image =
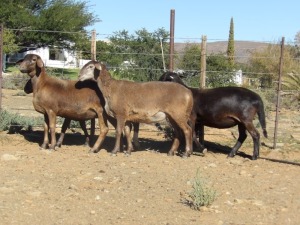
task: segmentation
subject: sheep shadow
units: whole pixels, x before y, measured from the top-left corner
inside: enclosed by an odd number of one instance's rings
[[[134,149],[133,152],[144,151],[151,151],[161,153],[167,153],[172,145],[171,141],[165,140],[160,140],[162,141],[151,139],[139,138],[139,143],[140,145],[138,149]],[[78,132],[72,133],[66,133],[62,145],[62,149],[64,145],[65,146],[82,146],[88,148],[85,144],[85,136]],[[43,135],[44,135],[43,131],[38,130],[36,131],[24,131],[19,134],[23,135],[24,139],[30,142],[35,143],[41,146],[43,141]],[[100,148],[105,149],[109,152],[113,150],[115,143],[115,137],[107,135],[102,144]],[[91,138],[90,145],[93,146],[99,136],[95,135]],[[121,152],[126,149],[126,142],[125,137],[122,141],[122,147]],[[60,133],[56,133],[56,139],[58,140]]]
[[[150,151],[150,152],[167,154],[170,149],[172,144],[172,140],[159,140],[148,138],[139,138],[139,145],[140,145],[138,149],[134,149],[133,152],[146,151]],[[66,133],[63,141],[62,146],[80,146],[88,148],[85,144],[85,136],[78,132],[72,133]],[[208,152],[217,153],[222,153],[226,155],[231,151],[231,147],[212,142],[206,141],[205,140],[204,144]],[[27,141],[41,145],[43,141],[43,131],[27,131],[25,132],[20,132],[24,137]],[[101,149],[106,149],[109,153],[113,150],[115,142],[115,137],[110,136],[106,136],[101,146]],[[182,155],[185,146],[183,142],[179,147],[177,155]],[[194,149],[193,154],[195,156],[205,156],[198,149]],[[242,152],[238,152],[237,155],[247,158],[251,159],[252,156],[246,154]],[[94,135],[91,140],[91,146],[93,146],[98,136]],[[123,147],[120,151],[126,150],[126,142],[127,141],[123,140]],[[59,133],[55,134],[58,141],[59,136]]]
[[[135,152],[140,151],[149,151],[157,153],[168,153],[169,149],[170,150],[172,142],[167,140],[159,140],[148,138],[139,138],[139,149],[136,149],[134,150]]]
[[[78,132],[73,132],[75,133],[66,133],[62,144],[62,149],[63,147],[64,146],[80,146],[88,148],[89,147],[85,145],[85,136]],[[43,131],[25,131],[27,132],[23,132],[19,133],[22,134],[27,141],[38,144],[40,146],[42,145],[44,133]],[[107,136],[104,141],[101,147],[102,148],[108,149],[112,149],[114,145],[114,138],[112,137]],[[96,134],[93,138],[92,136],[91,145],[93,145],[94,144],[97,138]],[[58,140],[60,134],[58,132],[56,135],[56,140]]]
[[[218,153],[222,153],[226,155],[228,155],[232,149],[233,148],[226,145],[222,145],[218,143],[208,141],[204,141],[204,145],[206,148],[208,152]],[[239,151],[238,151],[236,155],[240,156],[245,158],[252,159],[252,155],[249,155],[243,152]]]

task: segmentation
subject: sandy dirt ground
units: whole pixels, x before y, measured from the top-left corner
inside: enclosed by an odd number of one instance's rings
[[[133,152],[129,158],[120,152],[115,158],[109,154],[114,144],[114,130],[110,131],[99,153],[95,154],[88,153],[88,148],[83,146],[84,138],[79,129],[74,132],[68,131],[63,146],[54,152],[39,149],[43,136],[42,129],[38,127],[31,132],[22,132],[18,134],[11,134],[0,132],[0,224],[166,224],[218,224],[222,225],[253,224],[300,224],[300,166],[276,161],[281,160],[300,163],[299,135],[300,131],[300,112],[282,110],[281,115],[278,149],[272,149],[274,126],[274,112],[268,113],[267,128],[270,139],[261,138],[262,145],[259,159],[255,161],[248,159],[252,154],[253,144],[249,136],[239,152],[234,158],[227,158],[227,153],[236,140],[237,128],[222,130],[205,128],[205,138],[208,151],[204,156],[196,154],[185,160],[177,155],[172,157],[166,156],[172,142],[164,139],[164,135],[151,125],[143,125],[140,134],[141,149]],[[210,187],[216,191],[217,196],[212,205],[195,211],[181,201],[191,189],[197,170]],[[26,116],[41,116],[32,110],[31,96],[16,96],[17,91],[3,90],[2,107]]]

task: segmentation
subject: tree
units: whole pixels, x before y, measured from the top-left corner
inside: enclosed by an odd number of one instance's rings
[[[212,54],[207,57],[206,62],[206,83],[208,87],[218,87],[222,86],[235,85],[233,80],[234,76],[234,72],[233,72],[225,53],[218,53],[216,54]],[[184,70],[185,81],[189,86],[198,87],[199,85],[199,77],[194,75],[199,74],[200,70],[201,50],[199,44],[187,44],[184,49],[183,56],[179,59],[178,64],[178,68]]]
[[[294,42],[295,40],[295,44],[294,47],[295,45],[294,51],[295,49],[295,57],[300,57],[300,31],[295,35]]]
[[[295,92],[292,93],[293,97],[293,101],[297,101],[299,105],[300,103],[300,74],[298,74],[290,73],[283,77],[283,88],[287,90],[291,90]]]
[[[229,35],[227,51],[227,55],[229,64],[232,69],[234,68],[234,56],[235,52],[234,45],[234,25],[233,18],[231,18],[230,25]]]
[[[56,46],[68,48],[76,48],[76,44],[87,38],[85,31],[86,27],[94,24],[99,19],[92,13],[88,12],[87,2],[83,1],[81,2],[70,0],[25,0],[21,1],[15,0],[2,0],[0,7],[0,23],[3,23],[5,27],[11,30],[15,36],[14,39],[18,45],[27,47],[30,46],[38,47],[45,46]]]
[[[112,50],[112,54],[115,54],[116,58],[113,59],[116,61],[111,61],[112,59],[107,63],[120,67],[115,72],[122,78],[124,77],[140,81],[146,81],[157,80],[162,73],[163,69],[163,63],[161,54],[161,50],[160,41],[162,41],[164,50],[166,52],[168,52],[168,47],[167,42],[169,34],[164,28],[160,28],[151,33],[144,28],[135,32],[135,35],[131,35],[125,30],[119,32],[115,32],[113,36],[110,39],[110,43],[113,47]]]
[[[251,74],[251,78],[258,78],[260,81],[262,87],[271,87],[274,85],[274,81],[278,80],[279,65],[280,51],[280,46],[276,44],[269,44],[266,48],[255,51],[250,54],[249,67],[245,72]],[[294,73],[300,74],[299,62],[295,57],[296,52],[295,51],[295,47],[293,46],[286,45],[283,57],[284,62],[283,65],[283,74]]]
[[[185,46],[183,55],[178,61],[178,68],[184,70],[187,74],[191,74],[191,75],[198,71],[199,73],[200,69],[200,65],[201,53],[200,45],[195,43],[187,43]]]
[[[4,54],[8,54],[13,53],[19,50],[19,48],[15,43],[15,36],[11,30],[4,29],[3,36],[4,34],[3,43],[3,52]]]
[[[234,73],[230,64],[225,55],[221,53],[217,54],[213,54],[207,57],[207,68],[206,83],[208,87],[219,87],[223,86],[234,85]]]

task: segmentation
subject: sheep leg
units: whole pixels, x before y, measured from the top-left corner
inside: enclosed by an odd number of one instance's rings
[[[260,141],[260,135],[256,128],[254,126],[252,122],[248,122],[246,125],[246,128],[248,132],[249,132],[252,137],[253,141],[253,146],[254,144],[253,149],[254,147],[253,153],[252,160],[256,160],[257,159],[259,155]]]
[[[170,122],[174,130],[174,137],[173,142],[171,148],[168,153],[167,155],[170,156],[174,156],[175,153],[178,149],[180,143],[179,139],[180,135],[178,128],[179,130],[179,128],[173,119],[169,118],[169,122]]]
[[[203,147],[204,145],[204,125],[200,124],[198,124],[197,128],[199,132],[199,142]]]
[[[183,157],[189,157],[192,153],[193,152],[192,145],[193,147],[192,143],[193,135],[192,129],[187,123],[185,124],[180,125],[180,127],[183,131],[185,136],[186,145],[185,150],[185,154],[184,152]]]
[[[51,109],[48,114],[49,118],[49,125],[50,129],[51,143],[49,149],[50,151],[55,150],[56,142],[55,130],[56,128],[56,115]]]
[[[61,147],[65,134],[66,131],[70,124],[71,120],[66,118],[65,118],[61,129],[61,133],[59,139],[56,144],[57,147]]]
[[[93,119],[91,119],[90,135],[90,141],[91,142],[95,134],[95,118]],[[88,143],[90,144],[92,143],[90,143]]]
[[[40,149],[47,149],[49,145],[49,139],[48,135],[49,129],[49,122],[48,115],[46,114],[44,114],[44,139],[42,145],[41,144]]]
[[[244,125],[242,124],[238,124],[238,127],[239,135],[238,139],[236,143],[229,154],[228,153],[228,157],[234,157],[239,149],[240,149],[241,146],[246,139],[247,138],[246,129]]]
[[[87,130],[85,121],[81,120],[82,121],[79,121],[81,129],[83,130],[85,137],[85,144],[83,145],[88,146],[89,146],[90,141],[89,136]]]
[[[203,132],[202,135],[202,140],[201,142],[201,137],[199,134],[199,142],[197,139],[197,132],[198,130],[200,134],[200,130],[204,128],[204,126],[199,124],[195,124],[195,122],[193,123],[192,121],[191,125],[193,133],[192,136],[193,142],[195,145],[197,150],[198,150],[203,153],[205,152],[205,148],[203,144]]]
[[[139,127],[139,123],[136,122],[131,124],[133,124],[133,130],[134,132],[132,142],[133,140],[133,146],[135,150],[139,150],[140,148],[140,146],[138,138]]]
[[[96,153],[100,151],[100,147],[106,136],[108,132],[109,128],[108,129],[107,119],[104,118],[102,112],[104,112],[100,109],[101,110],[97,111],[98,116],[98,120],[100,131],[100,133],[94,145],[90,151],[91,152]]]
[[[115,156],[120,150],[120,144],[122,132],[124,128],[125,122],[123,119],[118,119],[117,117],[116,137],[115,144],[114,148],[111,153],[111,155]]]
[[[126,122],[125,125],[125,127],[124,132],[126,137],[127,143],[127,151],[123,153],[127,154],[125,155],[130,155],[133,148],[133,147],[130,136],[131,127],[130,126],[130,122]]]

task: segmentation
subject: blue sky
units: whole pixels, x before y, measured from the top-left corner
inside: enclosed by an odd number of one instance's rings
[[[234,30],[235,40],[243,40],[269,42],[279,41],[284,35],[286,42],[293,42],[296,33],[300,31],[300,1],[292,0],[253,0],[249,1],[233,0],[205,0],[207,1],[196,0],[118,0],[101,1],[97,0],[88,0],[89,10],[95,13],[101,21],[88,29],[96,29],[97,35],[97,39],[105,39],[107,35],[117,31],[126,30],[131,34],[140,29],[145,28],[151,33],[159,28],[165,28],[168,32],[170,28],[170,10],[175,9],[175,38],[177,42],[196,41],[200,41],[201,35],[207,35],[208,41],[223,40],[227,40],[229,34],[230,20],[233,16],[234,24]]]

